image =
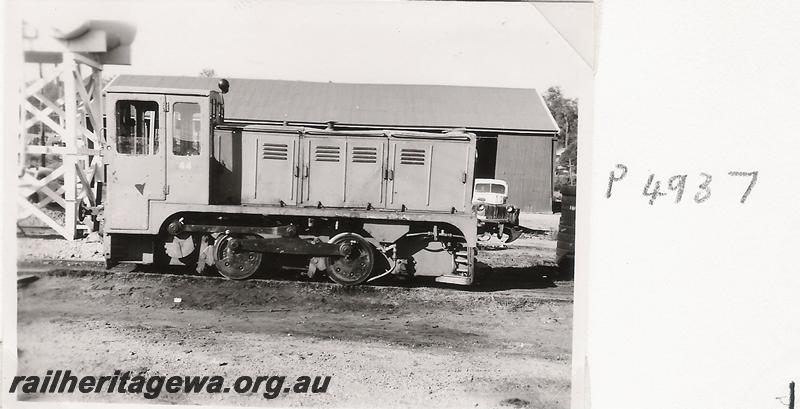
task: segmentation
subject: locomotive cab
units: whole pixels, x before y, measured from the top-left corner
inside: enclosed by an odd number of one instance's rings
[[[148,209],[150,201],[162,201],[166,203],[209,204],[210,176],[211,136],[214,124],[222,122],[224,113],[222,97],[217,91],[201,90],[169,94],[162,90],[158,93],[146,89],[110,88],[107,94],[107,143],[105,155],[107,180],[109,185],[107,202],[115,204],[105,208],[106,225],[114,228],[125,229],[146,229],[148,225]]]

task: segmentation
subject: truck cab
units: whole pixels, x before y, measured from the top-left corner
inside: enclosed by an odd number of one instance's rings
[[[478,219],[478,235],[490,238],[493,234],[509,243],[517,239],[522,232],[518,225],[520,209],[508,203],[508,184],[505,180],[476,178],[475,180],[472,203],[474,211]]]

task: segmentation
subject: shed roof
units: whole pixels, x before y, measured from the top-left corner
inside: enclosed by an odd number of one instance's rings
[[[344,126],[443,129],[454,128],[465,128],[472,131],[491,130],[530,133],[556,133],[559,129],[539,93],[535,89],[429,85],[364,84],[253,79],[235,79],[229,79],[230,91],[225,97],[226,119],[234,121],[270,121],[306,124],[323,124],[331,121]],[[109,89],[128,87],[181,89],[216,89],[217,78],[170,76],[120,75],[114,80]]]

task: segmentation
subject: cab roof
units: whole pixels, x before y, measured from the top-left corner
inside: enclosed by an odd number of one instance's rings
[[[106,89],[105,91],[111,93],[133,93],[156,94],[184,95],[197,96],[207,96],[217,92],[211,89],[195,88],[169,88],[144,86],[126,85],[117,85],[113,81]]]

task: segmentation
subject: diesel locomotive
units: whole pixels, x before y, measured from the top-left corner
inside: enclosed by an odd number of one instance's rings
[[[246,279],[261,269],[291,264],[310,277],[323,273],[341,285],[356,285],[391,274],[403,278],[430,276],[439,282],[468,285],[474,282],[478,219],[472,206],[474,161],[476,157],[476,135],[457,129],[442,133],[387,130],[340,130],[332,123],[325,128],[226,122],[223,95],[230,85],[222,79],[219,90],[157,88],[110,85],[106,90],[105,197],[103,207],[104,250],[107,263],[184,264],[202,271],[213,270],[230,279]]]

